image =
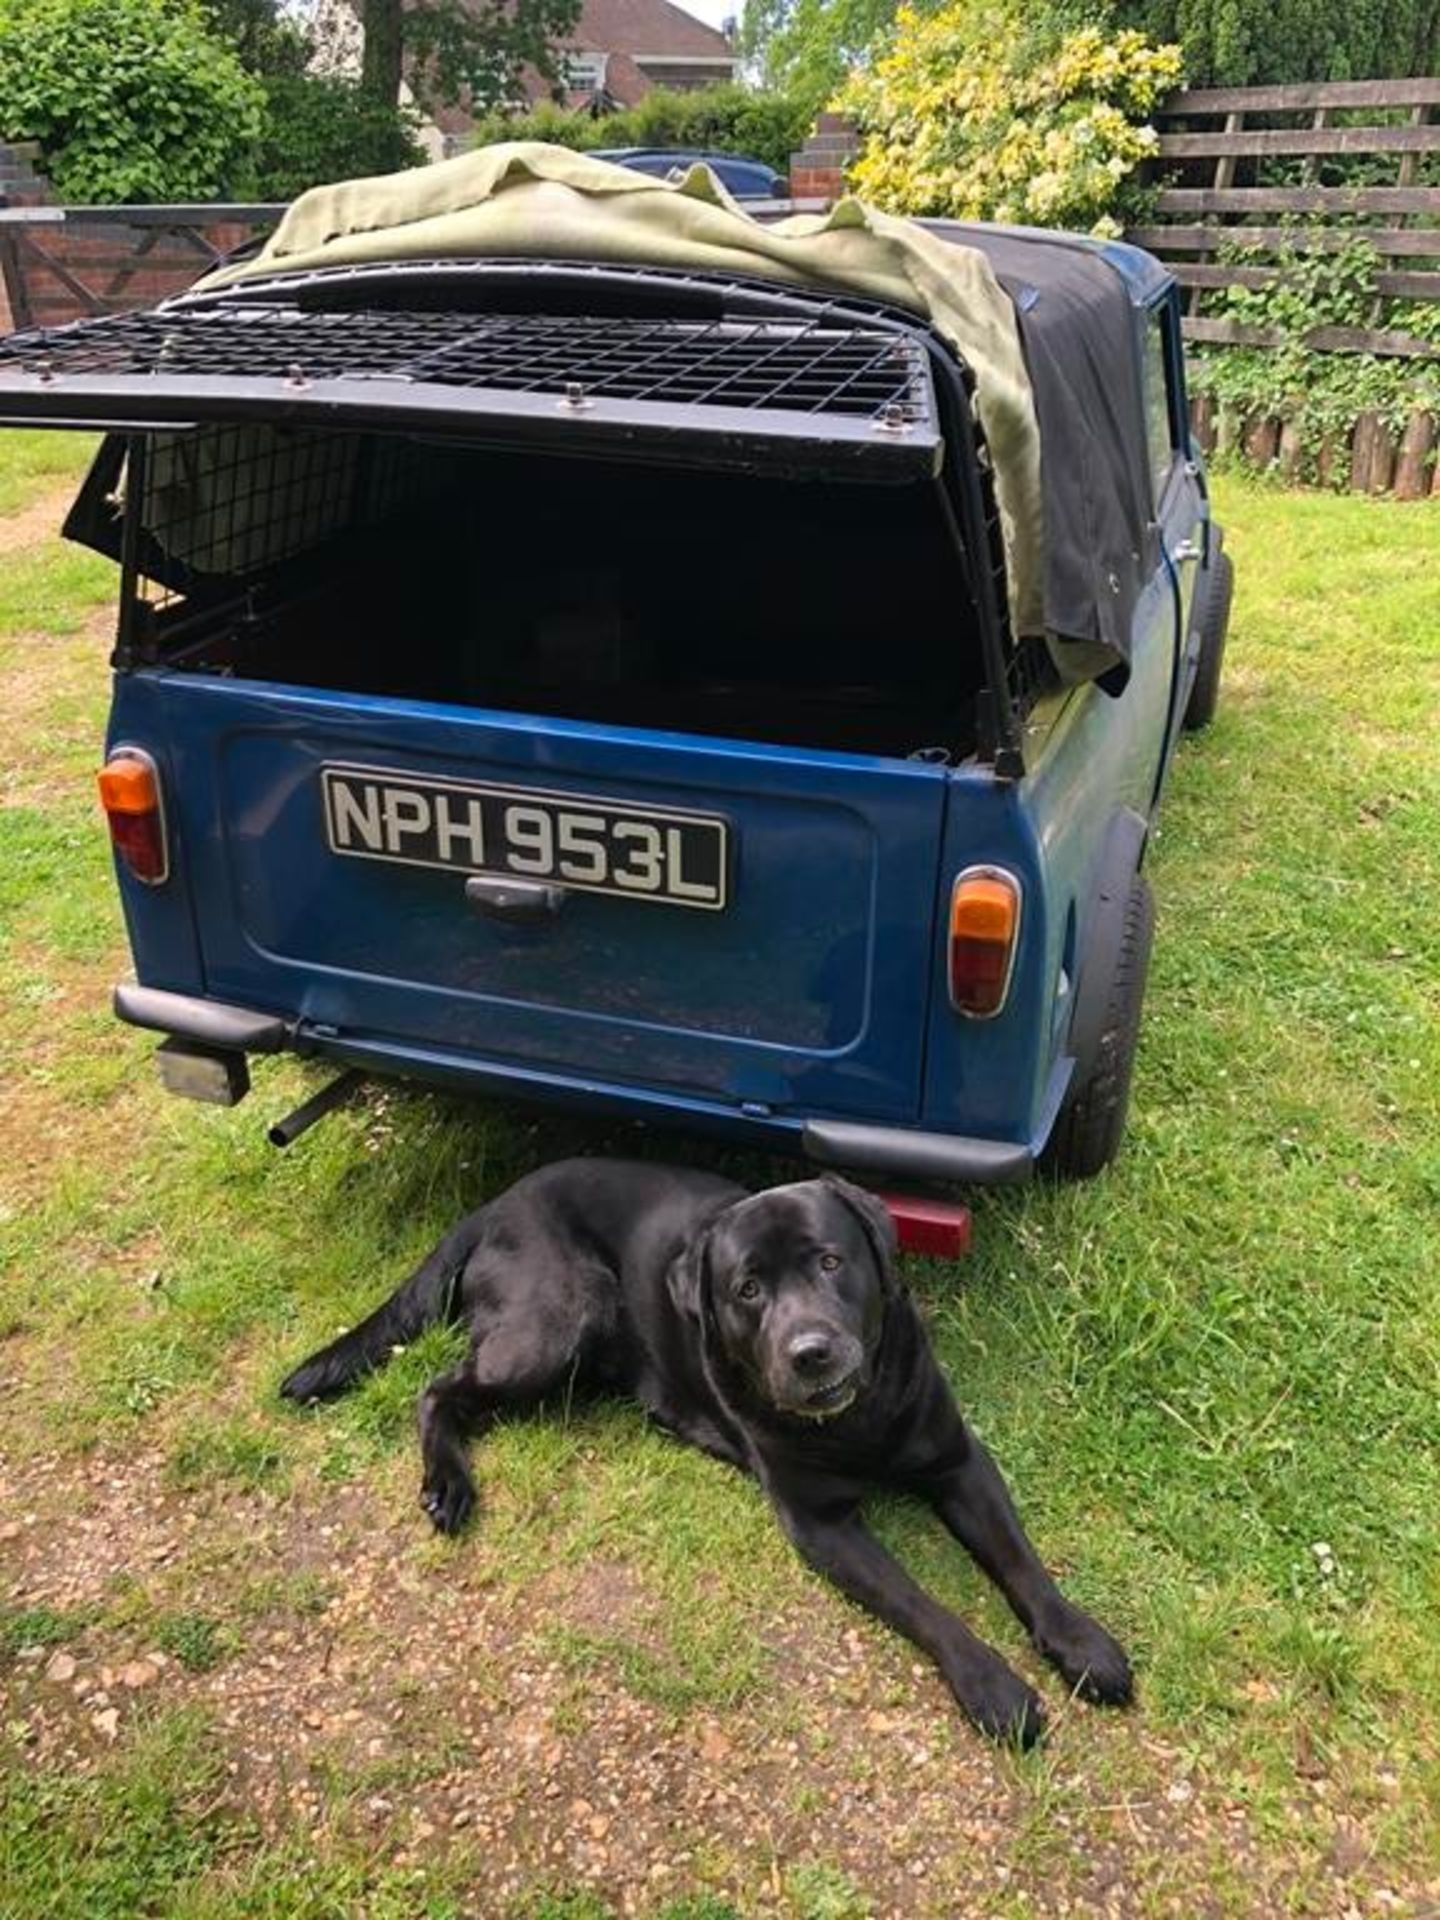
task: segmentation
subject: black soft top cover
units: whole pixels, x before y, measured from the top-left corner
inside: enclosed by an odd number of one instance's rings
[[[1120,270],[1090,243],[1071,236],[940,221],[924,223],[941,237],[979,248],[985,255],[1015,307],[1040,426],[1045,550],[1046,627],[1062,651],[1076,649],[1072,672],[1084,674],[1083,650],[1099,645],[1124,664],[1102,678],[1102,685],[1118,687],[1127,675],[1134,607],[1159,558],[1138,354],[1134,291]],[[1164,279],[1157,267],[1156,291]]]

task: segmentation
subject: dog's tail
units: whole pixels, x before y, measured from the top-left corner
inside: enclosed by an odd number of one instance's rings
[[[475,1214],[459,1225],[394,1293],[363,1321],[303,1362],[281,1383],[280,1394],[301,1403],[336,1395],[364,1374],[385,1365],[395,1349],[411,1341],[427,1326],[452,1319],[456,1312],[460,1276],[482,1233],[481,1217]]]

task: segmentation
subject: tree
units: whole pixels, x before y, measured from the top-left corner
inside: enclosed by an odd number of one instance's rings
[[[206,0],[210,24],[264,88],[266,99],[265,125],[255,153],[255,192],[260,199],[289,200],[310,186],[333,180],[395,171],[423,162],[425,155],[416,138],[416,115],[396,102],[380,103],[363,92],[358,77],[344,68],[344,34],[334,27],[327,37],[313,19],[296,13],[281,0]]]
[[[739,35],[741,53],[757,69],[766,87],[802,100],[812,114],[825,105],[849,73],[893,25],[899,0],[745,0]]]
[[[364,40],[362,91],[375,102],[392,105],[398,99],[403,76],[419,100],[430,106],[465,100],[477,114],[503,107],[519,95],[522,71],[531,67],[557,93],[564,88],[564,57],[554,44],[573,31],[580,17],[581,0],[408,0],[360,0]]]
[[[276,74],[304,71],[314,49],[313,37],[296,14],[282,12],[281,0],[204,0],[211,31],[232,49],[247,70],[265,80]]]
[[[1234,86],[1430,75],[1440,69],[1440,0],[1317,0],[1115,0],[1116,20],[1161,38],[1179,40],[1184,52],[1187,84]]]
[[[256,152],[256,193],[263,200],[290,200],[312,185],[388,173],[425,163],[426,154],[415,135],[415,114],[398,106],[380,106],[363,93],[354,79],[306,71],[276,75],[266,82],[267,102],[266,128]]]
[[[1130,27],[1157,41],[1181,43],[1187,85],[1282,84],[1318,79],[1356,79],[1427,75],[1440,71],[1440,0],[1228,0],[1044,0],[1027,11],[1027,26],[1098,24],[1112,33]],[[745,0],[741,31],[741,48],[768,85],[797,90],[815,107],[825,103],[847,74],[877,55],[894,28],[899,0]],[[913,12],[934,13],[939,0],[918,0]]]

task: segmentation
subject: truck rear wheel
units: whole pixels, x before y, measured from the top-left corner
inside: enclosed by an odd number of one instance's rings
[[[1041,1171],[1062,1179],[1088,1178],[1099,1172],[1116,1156],[1124,1130],[1154,928],[1154,903],[1148,881],[1138,873],[1132,881],[1126,904],[1124,926],[1097,1051],[1083,1079],[1071,1087],[1040,1160]]]
[[[1199,653],[1196,673],[1181,724],[1186,731],[1201,731],[1213,718],[1218,706],[1221,673],[1233,593],[1233,562],[1223,550],[1216,555],[1212,573],[1199,618]]]

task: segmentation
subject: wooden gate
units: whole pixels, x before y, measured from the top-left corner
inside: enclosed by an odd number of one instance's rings
[[[202,203],[193,205],[89,206],[32,205],[0,209],[0,271],[13,330],[47,326],[150,304],[181,291],[249,239],[270,232],[285,210],[284,205]]]

